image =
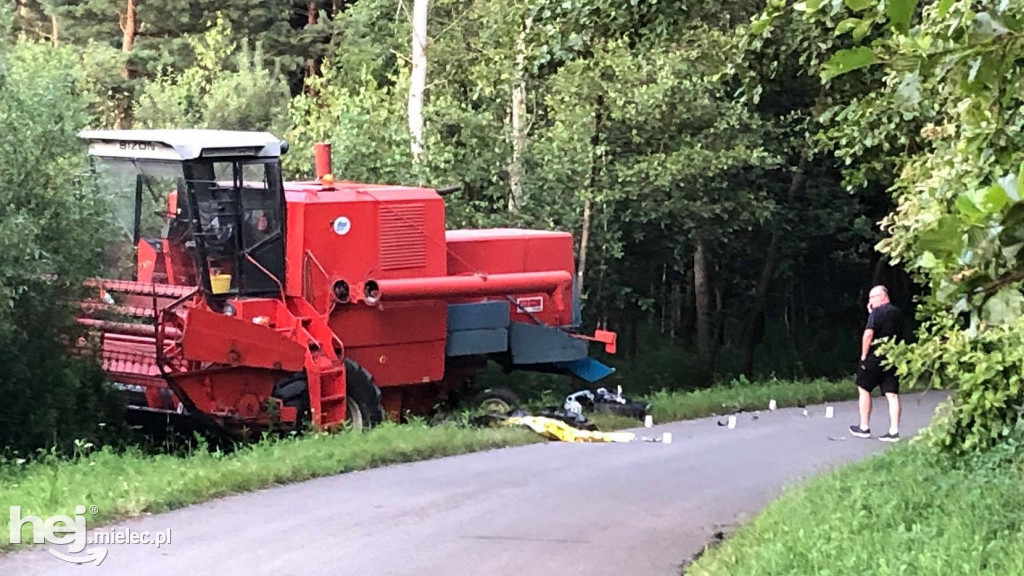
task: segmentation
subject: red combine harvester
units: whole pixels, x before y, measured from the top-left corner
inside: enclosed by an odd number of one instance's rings
[[[273,426],[288,428],[308,422],[327,429],[347,422],[356,427],[430,411],[453,392],[463,392],[490,359],[509,369],[573,374],[592,382],[612,371],[588,356],[588,341],[598,340],[614,353],[615,333],[602,331],[581,336],[571,236],[567,233],[512,229],[446,230],[444,198],[432,189],[332,181],[329,146],[316,145],[317,181],[282,183],[280,160],[288,145],[267,133],[196,130],[83,131],[101,187],[116,201],[126,238],[110,245],[123,279],[94,279],[97,298],[83,303],[80,323],[90,329],[108,378],[128,393],[130,407],[140,411],[182,415],[231,434]]]

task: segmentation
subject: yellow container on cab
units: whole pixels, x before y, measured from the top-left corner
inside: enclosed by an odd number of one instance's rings
[[[231,282],[232,276],[229,274],[213,274],[210,278],[212,294],[223,294],[229,292],[231,287]]]

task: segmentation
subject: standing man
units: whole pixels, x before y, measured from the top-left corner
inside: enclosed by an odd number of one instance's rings
[[[900,338],[902,334],[902,314],[899,308],[890,303],[887,289],[881,285],[871,288],[867,307],[869,315],[862,339],[862,348],[857,378],[859,397],[860,424],[850,426],[850,433],[857,437],[866,438],[870,437],[870,418],[872,407],[871,393],[876,387],[880,387],[888,402],[890,425],[888,433],[879,437],[880,441],[893,442],[899,441],[899,424],[901,412],[899,393],[899,384],[894,368],[882,369],[880,357],[876,355],[875,346],[878,340],[889,337]]]

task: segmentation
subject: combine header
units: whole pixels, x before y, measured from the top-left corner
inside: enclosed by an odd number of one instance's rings
[[[347,422],[357,427],[430,411],[453,392],[463,392],[490,359],[507,368],[574,374],[593,382],[611,371],[587,355],[588,341],[598,340],[614,353],[615,333],[577,334],[580,321],[571,236],[567,233],[510,229],[446,231],[444,199],[433,189],[334,181],[330,173],[330,150],[321,144],[316,151],[317,181],[282,183],[280,156],[288,145],[267,133],[191,130],[83,131],[103,193],[115,199],[125,238],[111,243],[111,266],[121,277],[91,281],[97,297],[83,304],[79,322],[91,330],[108,378],[128,392],[131,407],[141,411],[181,414],[234,435],[245,429],[312,424],[327,429]]]

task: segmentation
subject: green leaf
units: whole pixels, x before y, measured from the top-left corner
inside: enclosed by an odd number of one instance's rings
[[[1020,252],[1022,247],[1024,247],[1024,242],[1005,246],[1003,247],[1001,251],[1005,259],[1012,261],[1015,260]]]
[[[835,35],[838,36],[845,34],[853,30],[862,23],[862,20],[858,18],[847,18],[838,24],[835,29]]]
[[[987,213],[992,214],[1000,212],[1011,200],[1010,193],[1001,185],[993,185],[982,191],[980,197],[980,202],[977,203],[979,207]],[[1015,194],[1016,188],[1015,183],[1013,187]]]
[[[963,192],[957,196],[955,203],[958,212],[970,222],[975,223],[979,221],[986,214],[983,210],[977,206],[971,192]]]
[[[894,28],[901,32],[905,32],[909,29],[909,25],[914,14],[917,4],[917,0],[888,0],[886,7],[886,14]]]
[[[794,9],[801,12],[807,12],[809,13],[817,11],[821,6],[825,0],[805,0],[794,5]]]
[[[1024,297],[1018,289],[1010,287],[1004,287],[998,292],[986,301],[982,310],[982,319],[991,324],[1003,324],[1011,322],[1019,318],[1024,308]]]
[[[930,269],[936,267],[939,262],[935,257],[933,253],[929,251],[925,251],[918,260],[917,265],[922,268],[926,269]]]
[[[869,47],[858,47],[837,51],[822,67],[821,74],[822,80],[826,81],[839,76],[861,68],[868,67],[880,61],[877,56]]]
[[[940,0],[938,7],[938,14],[940,18],[945,17],[949,10],[952,6],[955,0]]]
[[[869,34],[873,26],[874,21],[870,19],[864,19],[854,30],[852,35],[855,41],[859,41]]]
[[[854,12],[860,12],[872,7],[876,6],[879,2],[876,0],[844,0],[844,4]]]
[[[953,216],[944,216],[937,223],[935,227],[920,233],[917,245],[919,250],[933,252],[937,258],[943,259],[954,253],[959,253],[961,247],[962,237],[959,220]]]
[[[750,26],[750,30],[753,34],[758,35],[762,34],[769,26],[772,22],[773,18],[764,14],[763,16],[752,22]]]

